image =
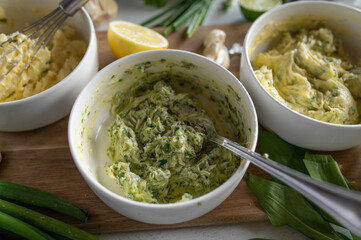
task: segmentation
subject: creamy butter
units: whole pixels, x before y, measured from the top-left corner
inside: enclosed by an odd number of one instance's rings
[[[0,62],[0,76],[4,76],[14,65],[14,68],[3,81],[0,82],[0,102],[7,102],[22,99],[34,95],[47,89],[54,85],[66,77],[78,64],[85,53],[87,46],[85,42],[80,40],[75,40],[75,30],[66,26],[57,31],[47,47],[41,48],[32,61],[29,67],[23,72],[17,81],[17,77],[25,66],[28,60],[34,51],[33,50],[26,54],[29,47],[37,40],[29,39],[18,47],[3,59]],[[21,34],[13,40],[0,46],[0,56],[11,49],[26,38],[25,34]],[[0,34],[0,42],[6,42],[11,36]],[[18,61],[19,63],[15,66]]]
[[[312,26],[291,31],[284,31],[280,33],[282,38],[279,44],[274,48],[264,53],[260,53],[254,58],[252,62],[257,78],[268,92],[280,102],[286,106],[300,113],[315,119],[327,122],[339,124],[360,124],[361,90],[361,74],[354,72],[355,66],[348,62],[340,41],[335,38],[331,30],[325,27],[320,23],[314,22]]]

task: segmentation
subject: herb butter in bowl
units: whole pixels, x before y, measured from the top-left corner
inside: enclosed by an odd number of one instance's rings
[[[68,18],[61,27],[54,35],[47,46],[40,48],[30,64],[18,78],[19,75],[37,48],[33,45],[38,41],[34,39],[25,40],[28,36],[21,34],[7,43],[14,32],[32,23],[58,7],[58,1],[37,0],[33,1],[20,0],[16,1],[0,0],[0,42],[3,43],[0,50],[0,55],[6,54],[10,49],[11,53],[0,60],[0,76],[6,76],[0,83],[0,131],[24,131],[39,128],[50,124],[66,116],[69,112],[78,94],[98,69],[97,46],[95,32],[91,19],[85,10],[81,9],[73,16]]]
[[[188,52],[175,50],[155,50],[134,54],[118,60],[101,70],[86,87],[79,96],[73,108],[69,121],[69,143],[73,158],[80,172],[91,188],[105,203],[118,212],[130,218],[147,223],[160,224],[169,224],[182,222],[196,218],[212,210],[228,197],[237,186],[248,166],[248,161],[238,158],[225,149],[205,141],[205,132],[191,126],[188,122],[181,119],[180,109],[184,106],[204,112],[214,121],[218,132],[254,150],[257,138],[257,119],[253,105],[246,91],[237,79],[226,69],[199,55]]]
[[[357,9],[333,3],[308,1],[288,4],[278,7],[266,13],[257,20],[246,35],[241,64],[241,79],[254,101],[261,124],[276,133],[285,140],[297,146],[315,150],[341,150],[356,146],[361,143],[361,49],[359,45],[361,37],[358,27],[361,20],[361,12]]]

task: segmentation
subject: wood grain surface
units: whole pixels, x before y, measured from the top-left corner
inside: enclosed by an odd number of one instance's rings
[[[100,233],[122,231],[131,231],[187,227],[192,226],[203,226],[233,223],[265,220],[266,216],[258,206],[256,198],[251,194],[243,180],[229,198],[214,210],[207,214],[194,220],[179,224],[169,225],[152,225],[134,221],[117,213],[105,205],[90,189],[79,173],[73,161],[68,147],[67,134],[68,116],[61,120],[48,126],[37,130],[15,133],[0,132],[0,148],[3,158],[0,164],[0,179],[39,188],[57,195],[91,210],[91,216],[86,224],[42,209],[38,210],[86,230],[95,233]],[[230,48],[234,42],[242,43],[250,24],[244,23],[237,24],[200,27],[192,38],[188,39],[184,37],[184,29],[169,36],[168,39],[170,44],[169,48],[180,49],[201,53],[202,49],[202,41],[205,35],[212,29],[217,28],[222,29],[227,33],[226,45]],[[361,188],[361,146],[348,150],[329,153],[340,163],[343,174],[358,187]],[[115,60],[108,45],[105,32],[97,32],[100,64],[101,68]],[[232,55],[230,70],[235,76],[239,78],[239,71],[240,55]],[[251,166],[248,171],[261,176],[268,176],[256,168]]]

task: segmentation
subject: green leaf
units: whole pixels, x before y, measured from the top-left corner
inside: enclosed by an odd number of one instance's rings
[[[323,219],[323,218],[303,196],[291,188],[282,184],[260,178],[254,175],[247,173],[245,176],[245,180],[249,188],[257,197],[262,208],[274,226],[279,226],[288,225],[304,234],[312,239],[319,240],[340,240],[345,238],[340,236],[335,232],[330,224]]]
[[[359,191],[360,191],[357,187],[352,184],[349,180],[345,178],[345,182],[346,181],[348,186],[350,190]]]
[[[312,154],[306,153],[305,156],[304,162],[310,176],[315,179],[321,181],[330,183],[349,189],[348,185],[340,170],[336,161],[330,155],[326,155]]]
[[[352,233],[351,233],[353,240],[361,240],[361,237],[357,236]]]
[[[308,173],[303,161],[306,150],[302,148],[297,147],[290,144],[281,139],[280,137],[275,134],[270,132],[260,131],[259,134],[259,141],[261,148],[262,155],[266,153],[269,155],[269,158],[279,163],[296,170],[306,174]]]
[[[263,154],[267,153],[270,158],[284,165],[309,175],[315,179],[335,184],[344,188],[359,191],[356,187],[349,182],[342,174],[335,160],[329,155],[309,154],[303,149],[287,143],[280,138],[276,134],[268,132],[260,131],[259,140]],[[318,216],[322,216],[324,222],[339,225],[337,222],[321,209],[317,206],[310,202],[308,202],[310,206],[312,206],[314,212],[318,212]],[[334,239],[349,239],[342,234],[332,230],[332,234],[337,237]],[[265,202],[269,201],[263,195],[259,195],[258,198],[260,202],[265,201]],[[302,231],[288,223],[289,220],[285,217],[284,222],[297,230]],[[318,232],[318,223],[310,224],[310,227],[314,227]],[[295,199],[296,203],[298,201],[308,201],[300,195],[300,199]],[[300,210],[300,215],[302,212],[304,206],[299,206]],[[356,240],[360,240],[360,238],[354,235],[352,235]],[[295,216],[302,218],[299,214],[295,213]],[[309,217],[310,221],[312,221],[313,217]],[[289,207],[288,203],[283,203]],[[260,180],[258,184],[262,184]],[[298,206],[292,206],[296,208]],[[263,210],[267,213],[265,209]]]
[[[358,191],[357,188],[352,185],[342,174],[336,161],[329,155],[312,154],[306,153],[305,156],[304,162],[310,176],[315,179],[321,181],[331,183],[347,189],[350,189]],[[325,212],[317,206],[315,204],[315,207],[319,213],[323,216],[325,220],[329,221],[331,223],[341,226],[340,224],[331,217]]]

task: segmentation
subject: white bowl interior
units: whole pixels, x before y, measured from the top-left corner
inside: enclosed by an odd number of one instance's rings
[[[251,149],[255,150],[257,135],[257,121],[252,103],[248,100],[249,96],[240,83],[232,74],[206,59],[198,55],[176,50],[160,50],[131,55],[127,59],[123,58],[113,63],[98,73],[82,92],[73,107],[69,125],[70,145],[76,144],[76,155],[80,158],[74,160],[90,173],[93,179],[97,181],[114,193],[121,194],[119,186],[106,175],[104,168],[107,161],[106,150],[109,144],[107,130],[114,118],[111,112],[111,99],[116,93],[126,97],[128,88],[138,82],[146,74],[133,68],[144,63],[144,58],[153,65],[145,71],[149,74],[170,71],[172,76],[171,84],[179,91],[186,92],[198,98],[216,124],[217,131],[222,134],[245,145]],[[192,86],[187,83],[181,87],[179,81],[175,81],[180,75],[182,79],[189,79],[202,89],[202,95],[206,87],[207,93],[202,96],[198,90],[191,89]],[[220,101],[226,101],[226,95],[231,107],[225,107],[210,100],[210,95]],[[248,165],[244,160],[239,168],[243,175]],[[236,136],[237,131],[241,132],[240,138]],[[133,70],[132,74],[126,73],[129,69]]]

